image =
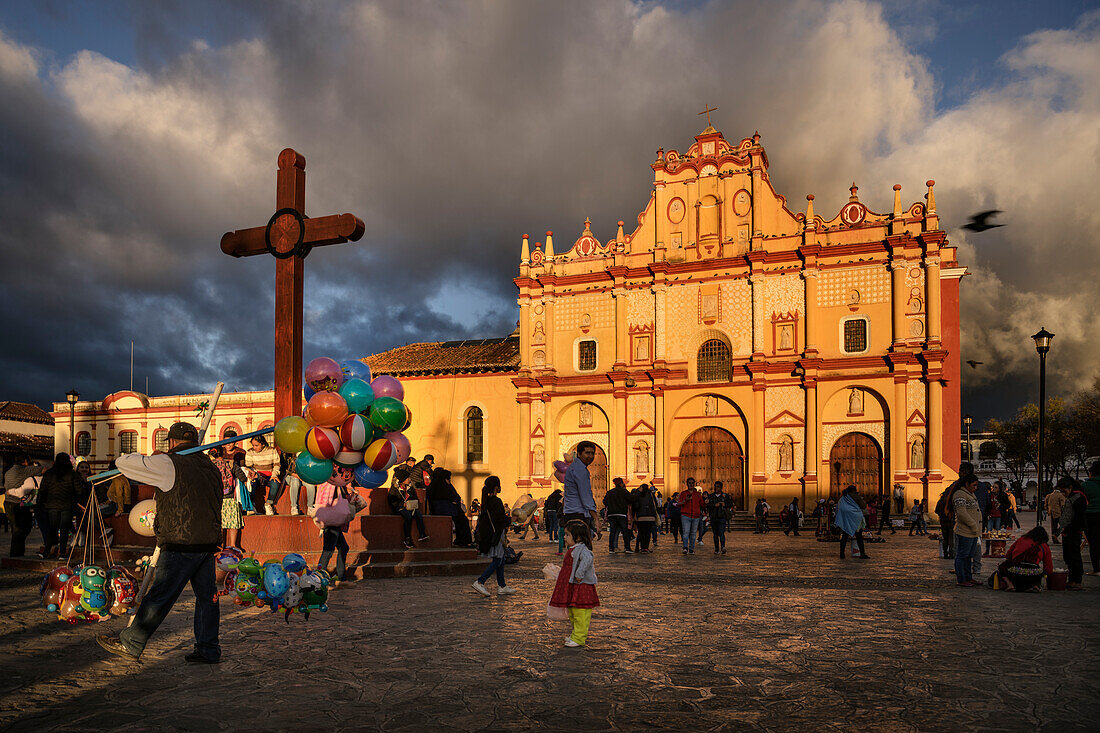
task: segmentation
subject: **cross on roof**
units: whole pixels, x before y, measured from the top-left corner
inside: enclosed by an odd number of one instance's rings
[[[705,104],[705,110],[697,114],[701,116],[705,114],[707,119],[707,124],[709,128],[712,125],[709,117],[709,113],[718,109],[717,107],[711,108]]]

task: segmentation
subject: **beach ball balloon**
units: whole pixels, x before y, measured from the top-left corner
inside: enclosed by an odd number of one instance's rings
[[[388,396],[376,397],[370,407],[368,415],[372,425],[387,432],[400,431],[404,425],[407,415],[404,404],[398,399]]]
[[[389,432],[384,436],[395,446],[396,456],[395,463],[400,463],[405,461],[411,454],[411,445],[407,437],[401,432]]]
[[[401,431],[405,431],[411,426],[412,420],[412,410],[406,404],[406,418]]]
[[[392,442],[386,438],[382,438],[371,443],[364,452],[363,461],[371,470],[379,471],[383,471],[394,465],[397,459],[397,455],[396,448]]]
[[[309,454],[318,459],[331,459],[342,449],[338,434],[333,429],[322,427],[314,427],[309,429],[306,435],[305,447]]]
[[[348,417],[348,409],[346,401],[337,392],[319,392],[312,397],[307,405],[305,416],[311,425],[327,427],[337,427]]]
[[[374,399],[374,393],[369,383],[359,378],[353,378],[344,382],[338,392],[345,400],[349,413],[360,413],[365,411]]]
[[[345,447],[333,457],[333,461],[337,467],[345,467],[353,469],[363,462],[363,452],[360,450],[350,450]]]
[[[369,384],[372,379],[371,369],[366,363],[357,359],[350,359],[340,362],[341,369],[346,381],[355,378],[360,379]]]
[[[375,397],[391,397],[399,401],[404,400],[404,389],[400,381],[393,377],[388,375],[383,375],[376,378],[370,383]]]
[[[386,481],[388,473],[384,470],[373,470],[369,468],[365,462],[355,469],[354,474],[354,479],[357,484],[362,487],[371,489],[381,487]]]
[[[315,458],[308,450],[299,454],[296,460],[296,468],[298,476],[306,483],[319,484],[326,482],[334,469],[332,460]]]
[[[139,502],[130,510],[128,517],[129,527],[137,534],[146,537],[151,537],[155,535],[154,529],[154,525],[156,513],[156,502],[152,499],[147,499]]]
[[[351,414],[342,422],[339,432],[340,440],[346,450],[357,451],[362,451],[370,441],[373,433],[373,427],[364,416],[357,414]]]
[[[289,416],[280,420],[275,427],[274,434],[276,446],[284,452],[295,454],[305,449],[306,434],[310,428],[308,421],[301,417],[295,416]]]
[[[320,357],[311,361],[307,366],[304,373],[304,379],[306,384],[317,393],[325,391],[336,391],[341,386],[345,379],[340,366],[335,360],[327,357]]]

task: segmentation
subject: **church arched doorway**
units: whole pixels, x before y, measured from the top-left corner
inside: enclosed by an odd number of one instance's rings
[[[607,456],[603,449],[598,445],[596,445],[596,456],[592,463],[588,466],[590,477],[592,493],[598,510],[602,508],[602,500],[609,487],[608,466]],[[576,444],[572,449],[575,454],[576,448]]]
[[[865,433],[851,432],[840,437],[834,444],[830,452],[830,497],[837,498],[848,485],[854,484],[864,498],[877,497],[882,491],[882,472],[883,466],[881,449],[876,441]]]
[[[694,478],[701,488],[709,491],[715,480],[722,480],[724,492],[732,496],[737,509],[744,509],[744,457],[740,444],[730,432],[716,427],[703,427],[690,434],[681,446],[679,457],[679,473],[681,486],[688,476]]]

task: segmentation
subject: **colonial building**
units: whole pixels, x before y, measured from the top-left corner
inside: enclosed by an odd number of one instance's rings
[[[939,224],[931,180],[921,201],[904,206],[898,185],[887,213],[872,212],[852,185],[848,202],[829,218],[815,212],[811,194],[803,211],[792,211],[772,186],[759,134],[732,144],[709,125],[684,152],[659,150],[653,164],[653,191],[630,232],[621,221],[614,236],[601,242],[587,220],[574,242],[556,251],[552,232],[536,243],[523,236],[518,275],[519,331],[506,338],[409,345],[364,359],[376,372],[400,376],[415,420],[408,433],[418,457],[428,452],[453,472],[460,491],[472,497],[490,472],[501,476],[507,499],[524,492],[542,496],[551,490],[554,461],[586,439],[600,446],[593,472],[597,494],[606,489],[609,476],[623,476],[631,486],[646,481],[671,494],[690,475],[707,487],[720,478],[743,508],[758,498],[813,501],[853,483],[870,495],[901,483],[910,498],[934,497],[959,463],[959,281],[965,273]],[[270,393],[254,393],[260,406],[241,431],[271,420]]]

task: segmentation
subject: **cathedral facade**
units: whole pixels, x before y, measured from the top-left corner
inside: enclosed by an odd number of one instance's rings
[[[522,240],[518,270],[519,329],[507,338],[414,344],[365,358],[375,372],[401,377],[414,420],[408,434],[418,458],[429,452],[450,471],[460,492],[472,499],[489,473],[501,476],[506,502],[524,492],[543,497],[552,490],[553,463],[585,439],[600,447],[592,471],[597,495],[618,475],[631,486],[650,481],[667,496],[691,476],[706,488],[719,479],[741,508],[752,508],[756,498],[810,503],[853,484],[870,496],[902,484],[908,500],[935,497],[958,465],[960,444],[959,283],[965,273],[939,225],[932,180],[920,201],[903,206],[900,186],[894,186],[892,210],[878,214],[862,202],[854,184],[848,202],[828,218],[815,212],[812,194],[797,213],[773,188],[759,134],[732,144],[709,125],[684,152],[658,150],[651,195],[630,231],[622,221],[612,239],[601,242],[587,223],[573,243],[557,249],[551,231],[540,241]],[[251,413],[237,400],[232,418],[240,431],[270,422],[271,393],[256,394]],[[58,443],[67,443],[67,404],[57,403]]]

